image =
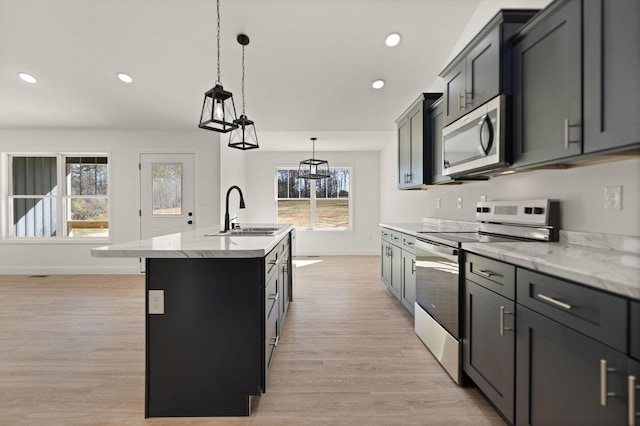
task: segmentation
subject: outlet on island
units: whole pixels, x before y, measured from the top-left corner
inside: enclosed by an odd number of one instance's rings
[[[149,301],[148,314],[164,314],[164,290],[149,290]]]

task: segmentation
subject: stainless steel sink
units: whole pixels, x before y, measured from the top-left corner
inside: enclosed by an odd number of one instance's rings
[[[273,235],[282,229],[278,227],[247,227],[228,231],[226,233],[221,231],[205,234],[205,236],[264,236],[269,236]]]

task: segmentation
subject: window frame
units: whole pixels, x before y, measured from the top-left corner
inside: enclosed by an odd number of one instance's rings
[[[353,233],[355,230],[354,217],[354,181],[353,179],[355,166],[351,165],[340,165],[336,166],[332,165],[330,170],[345,169],[349,171],[349,196],[342,199],[348,199],[349,207],[348,220],[349,218],[349,226],[342,228],[319,228],[315,227],[316,219],[316,202],[318,199],[316,196],[317,188],[314,179],[310,189],[310,227],[299,228],[294,226],[296,231],[332,232],[345,233]],[[281,165],[275,167],[274,178],[274,212],[275,222],[278,223],[278,171],[283,170],[292,170],[297,172],[299,168],[299,164],[294,165]],[[331,198],[321,198],[322,201]],[[340,199],[341,197],[335,198]]]
[[[112,234],[111,229],[112,219],[111,180],[111,152],[100,151],[94,152],[83,151],[79,152],[64,152],[10,152],[2,153],[1,161],[6,167],[6,186],[0,189],[2,194],[0,206],[4,217],[2,221],[2,240],[5,242],[27,244],[42,244],[61,243],[82,244],[99,242],[106,243],[111,241]],[[13,194],[14,177],[13,162],[13,157],[56,157],[56,176],[58,188],[56,195],[44,196],[17,195]],[[14,199],[31,199],[33,198],[50,198],[55,199],[56,213],[55,219],[56,225],[56,236],[13,236],[14,216]],[[67,206],[73,198],[106,198],[108,205],[107,211],[109,236],[74,237],[67,235],[67,218],[69,210]],[[67,194],[66,159],[75,157],[106,157],[107,175],[106,179],[107,195],[79,195]]]

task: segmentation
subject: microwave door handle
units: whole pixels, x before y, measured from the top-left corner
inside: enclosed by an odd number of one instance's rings
[[[477,130],[478,132],[478,146],[481,156],[487,156],[491,149],[493,142],[494,135],[493,128],[491,121],[488,114],[484,114],[478,124]]]

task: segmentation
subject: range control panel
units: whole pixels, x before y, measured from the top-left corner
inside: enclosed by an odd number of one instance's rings
[[[495,223],[505,223],[529,225],[546,226],[553,225],[558,219],[557,215],[558,211],[558,201],[545,199],[537,199],[533,200],[507,201],[482,201],[477,203],[476,212],[476,221]]]

